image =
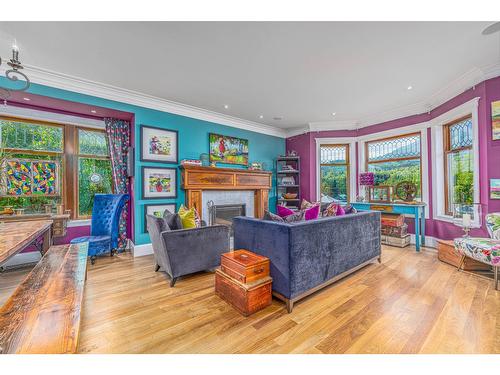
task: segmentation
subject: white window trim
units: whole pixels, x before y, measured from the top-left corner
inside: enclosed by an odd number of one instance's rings
[[[67,227],[75,227],[90,226],[91,224],[91,219],[77,219],[73,220],[69,220],[67,224]]]
[[[444,202],[444,196],[445,192],[444,185],[444,146],[443,142],[444,132],[444,125],[464,116],[471,114],[472,118],[473,142],[472,147],[474,163],[473,190],[474,188],[474,203],[480,203],[480,188],[479,183],[480,179],[479,170],[479,141],[478,114],[479,96],[431,120],[433,144],[432,150],[433,170],[434,171],[432,180],[433,188],[433,218],[436,220],[453,223],[453,217],[445,213]],[[480,227],[480,220],[479,215],[474,215],[475,219],[471,225],[476,228]]]
[[[358,144],[359,150],[358,168],[360,173],[366,172],[365,163],[365,146],[366,142],[373,141],[380,139],[396,136],[400,136],[412,133],[420,132],[421,156],[421,178],[422,200],[426,204],[425,209],[425,218],[430,219],[429,204],[429,176],[428,153],[428,143],[427,130],[430,126],[430,122],[421,123],[389,130],[364,136],[358,138],[359,142]]]
[[[356,187],[357,183],[356,174],[356,142],[355,138],[351,137],[352,138],[315,138],[316,144],[316,197],[315,201],[319,201],[321,195],[320,191],[321,185],[320,181],[321,177],[320,170],[321,158],[320,151],[321,145],[336,144],[349,144],[349,194],[351,201],[354,201],[356,196]]]

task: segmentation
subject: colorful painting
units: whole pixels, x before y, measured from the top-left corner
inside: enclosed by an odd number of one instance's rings
[[[6,170],[7,174],[7,181],[5,195],[14,196],[39,195],[54,195],[58,194],[58,163],[54,161],[30,160],[19,159],[8,161]]]
[[[496,101],[491,103],[492,115],[492,136],[493,140],[500,140],[500,101]]]
[[[500,179],[490,179],[490,199],[500,199]]]
[[[31,165],[31,161],[19,160],[8,160],[7,163],[7,186],[6,195],[16,196],[31,195],[32,193],[32,186]]]
[[[57,193],[57,163],[52,161],[33,161],[32,165],[33,185],[33,195],[53,195]]]
[[[141,128],[141,161],[148,161],[168,163],[178,163],[178,135],[177,131],[142,125]]]
[[[218,162],[230,164],[248,165],[248,140],[239,138],[226,136],[210,133],[209,136],[210,158],[210,162]]]
[[[142,167],[143,191],[143,199],[168,198],[172,198],[176,197],[176,168],[164,168]]]
[[[145,205],[144,211],[145,215],[151,215],[156,216],[161,218],[166,210],[171,211],[169,212],[175,213],[176,211],[176,204],[160,204],[158,205]],[[146,216],[144,219],[144,232],[147,233],[147,227]]]

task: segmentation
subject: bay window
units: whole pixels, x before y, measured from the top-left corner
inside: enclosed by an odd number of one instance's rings
[[[349,174],[350,165],[349,156],[349,144],[322,144],[320,147],[320,165],[319,169],[320,173],[320,188],[321,202],[344,201],[348,202],[350,197]]]
[[[46,122],[4,117],[0,117],[0,144],[5,161],[0,184],[0,208],[7,206],[24,209],[26,214],[43,212],[45,204],[63,204],[65,208],[71,210],[71,218],[88,218],[91,214],[94,193],[112,193],[111,166],[105,134],[102,130],[86,128],[70,125],[63,125]]]
[[[443,129],[444,171],[444,176],[445,180],[444,187],[445,214],[452,215],[453,208],[453,204],[472,204],[474,199],[473,194],[474,163],[472,147],[473,143],[472,116],[469,115],[444,125]]]
[[[422,200],[421,175],[421,144],[420,133],[409,134],[365,142],[366,171],[374,173],[374,186],[391,186],[395,187],[399,182],[408,181],[414,183],[417,187],[417,191],[416,200]]]

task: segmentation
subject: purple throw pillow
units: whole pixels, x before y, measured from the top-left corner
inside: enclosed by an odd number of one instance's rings
[[[277,208],[277,213],[280,217],[284,218],[290,215],[294,214],[294,211],[284,206],[280,205],[278,205]]]
[[[345,210],[344,209],[341,205],[338,205],[336,213],[336,216],[341,216],[346,214]]]
[[[317,219],[319,215],[320,211],[320,205],[318,204],[316,204],[311,207],[305,210],[305,221]]]

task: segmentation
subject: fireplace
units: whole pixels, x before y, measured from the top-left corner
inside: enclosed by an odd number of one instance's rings
[[[208,225],[212,225],[219,224],[227,226],[231,228],[232,226],[232,219],[237,216],[246,216],[246,204],[216,204],[211,200],[207,203],[208,213]],[[232,230],[231,233],[232,236]]]

